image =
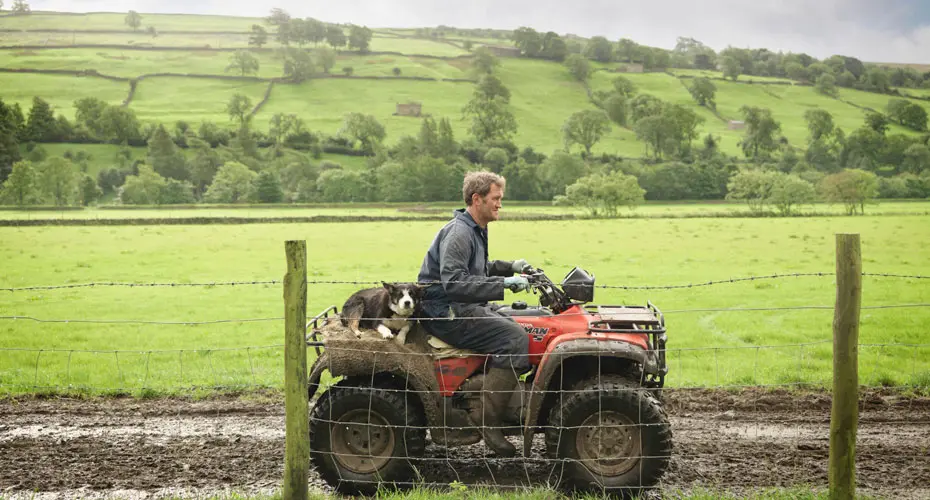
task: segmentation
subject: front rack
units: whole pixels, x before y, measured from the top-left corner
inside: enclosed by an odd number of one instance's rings
[[[306,328],[310,333],[306,335],[306,343],[308,347],[314,347],[317,356],[321,355],[321,348],[324,344],[318,337],[319,321],[329,319],[331,311],[336,316],[338,316],[338,309],[335,305],[331,305],[320,313],[315,316],[308,321]]]

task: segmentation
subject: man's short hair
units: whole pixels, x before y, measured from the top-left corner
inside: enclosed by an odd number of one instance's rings
[[[492,172],[481,171],[479,172],[470,172],[466,174],[463,184],[463,194],[464,200],[467,206],[472,205],[472,198],[473,194],[477,194],[482,197],[486,196],[489,192],[492,185],[498,185],[501,189],[505,189],[506,178]]]

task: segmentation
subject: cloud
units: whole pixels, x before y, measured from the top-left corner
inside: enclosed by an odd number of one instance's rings
[[[930,9],[919,0],[783,0],[779,2],[749,2],[745,0],[623,0],[473,0],[466,2],[443,0],[346,0],[324,4],[299,0],[277,0],[272,4],[204,0],[197,2],[174,0],[153,1],[83,0],[32,0],[34,9],[74,11],[124,11],[132,9],[142,12],[215,14],[265,16],[272,5],[283,8],[298,17],[312,17],[331,22],[349,22],[380,27],[404,27],[444,25],[509,29],[525,25],[538,29],[589,36],[602,35],[614,40],[625,37],[647,45],[672,48],[678,36],[693,37],[718,50],[729,45],[808,53],[820,59],[838,53],[869,61],[930,63]]]

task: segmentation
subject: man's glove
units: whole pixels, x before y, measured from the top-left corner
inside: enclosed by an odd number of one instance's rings
[[[513,292],[526,291],[530,291],[530,286],[528,281],[526,277],[520,276],[514,276],[510,277],[504,277],[504,283],[505,287],[509,288]]]
[[[512,262],[512,271],[515,273],[522,273],[524,268],[529,265],[527,261],[523,259],[519,259]]]

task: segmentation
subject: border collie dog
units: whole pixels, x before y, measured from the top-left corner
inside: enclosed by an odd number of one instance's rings
[[[414,283],[390,283],[382,282],[383,287],[360,290],[351,295],[345,302],[340,316],[342,324],[351,329],[359,339],[363,335],[359,328],[373,329],[379,332],[384,339],[391,339],[400,344],[404,343],[413,321],[409,319],[414,313],[418,307],[422,293],[424,287]],[[395,337],[394,331],[398,332]]]

